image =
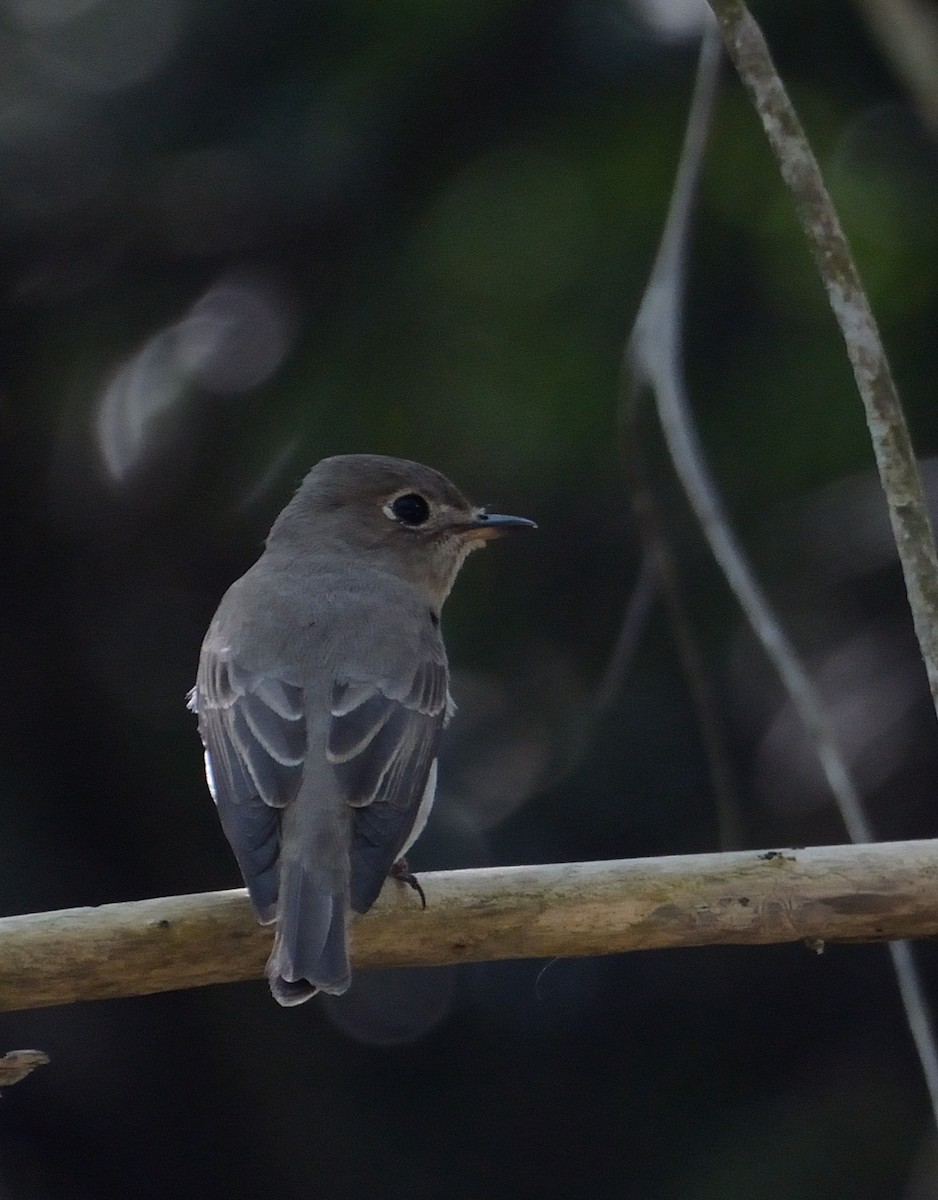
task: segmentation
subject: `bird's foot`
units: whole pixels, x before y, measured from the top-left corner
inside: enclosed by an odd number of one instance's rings
[[[402,858],[393,864],[389,873],[391,877],[411,887],[419,895],[423,910],[427,907],[425,894],[421,885],[416,877],[410,870],[406,859]]]

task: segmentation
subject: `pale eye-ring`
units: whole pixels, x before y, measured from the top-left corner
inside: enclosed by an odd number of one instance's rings
[[[397,497],[384,511],[391,518],[409,526],[418,526],[424,524],[430,516],[430,506],[424,497],[417,493],[407,493]]]

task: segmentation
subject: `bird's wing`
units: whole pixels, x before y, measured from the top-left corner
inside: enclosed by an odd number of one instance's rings
[[[427,656],[406,679],[374,680],[336,680],[332,691],[331,722],[326,753],[346,802],[354,808],[351,856],[351,905],[357,912],[365,912],[374,902],[393,863],[398,859],[420,814],[449,703],[445,661]]]
[[[227,650],[204,646],[196,686],[190,694],[190,708],[197,713],[204,746],[207,778],[223,827],[237,859],[259,919],[266,922],[275,918],[277,895],[277,860],[279,852],[279,810],[289,803],[299,791],[306,748],[306,731],[302,688],[289,681],[241,667]]]

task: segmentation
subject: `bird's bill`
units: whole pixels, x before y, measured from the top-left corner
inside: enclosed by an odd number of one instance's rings
[[[483,510],[478,512],[475,516],[465,527],[465,532],[467,536],[485,541],[494,539],[514,530],[527,528],[537,529],[536,523],[529,519],[511,515],[488,513]]]

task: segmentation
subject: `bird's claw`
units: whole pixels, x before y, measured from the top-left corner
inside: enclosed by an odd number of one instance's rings
[[[406,859],[400,859],[393,864],[390,871],[390,876],[396,880],[406,884],[418,894],[423,909],[427,908],[425,893],[420,883],[416,877],[410,870]]]

